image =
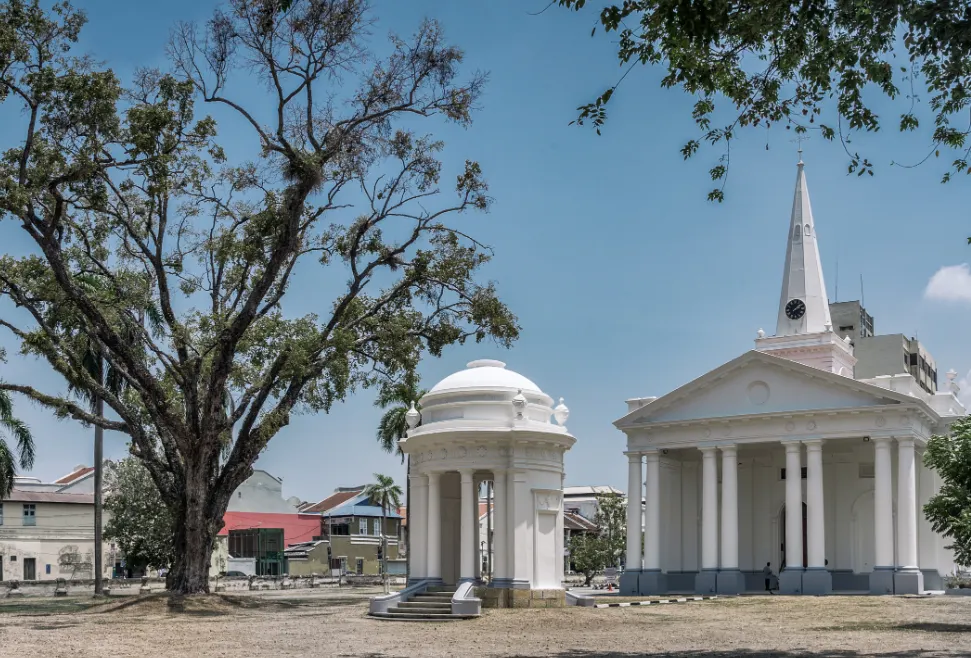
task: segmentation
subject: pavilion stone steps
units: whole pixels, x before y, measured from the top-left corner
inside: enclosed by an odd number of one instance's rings
[[[451,621],[474,618],[478,615],[464,615],[452,614],[451,607],[451,600],[456,588],[440,587],[429,587],[426,591],[412,596],[409,600],[400,602],[395,606],[382,613],[372,613],[373,617],[385,620],[410,621]]]

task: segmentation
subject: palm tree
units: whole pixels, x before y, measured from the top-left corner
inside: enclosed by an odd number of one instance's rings
[[[401,487],[395,484],[392,477],[374,473],[375,482],[364,488],[364,494],[373,502],[379,505],[382,509],[381,535],[382,547],[382,562],[381,567],[384,584],[385,592],[389,592],[389,584],[387,576],[387,542],[386,527],[387,509],[392,506],[396,509],[401,505],[400,499],[403,493]]]
[[[405,377],[403,381],[395,385],[383,389],[376,401],[376,405],[386,410],[379,423],[376,437],[379,444],[387,453],[397,452],[404,462],[405,456],[401,450],[399,441],[408,432],[407,412],[413,403],[420,415],[416,426],[421,424],[420,406],[418,402],[428,391],[419,387],[419,376],[413,373]],[[411,505],[410,488],[410,457],[407,466],[406,497],[407,505]],[[410,579],[410,563],[411,553],[409,545],[406,555],[406,575]]]
[[[0,499],[9,495],[13,487],[18,465],[25,470],[32,468],[34,461],[34,445],[32,436],[27,425],[13,415],[13,406],[8,391],[0,390]],[[6,442],[5,436],[9,436],[16,440],[19,459],[15,458],[14,454]]]

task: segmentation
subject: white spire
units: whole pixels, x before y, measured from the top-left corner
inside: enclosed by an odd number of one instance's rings
[[[819,253],[816,233],[800,149],[797,176],[788,238],[788,242],[776,334],[778,336],[827,332],[832,326],[828,302]]]

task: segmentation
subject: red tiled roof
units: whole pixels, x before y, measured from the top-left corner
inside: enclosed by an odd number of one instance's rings
[[[217,535],[224,536],[228,535],[230,530],[261,529],[282,529],[284,536],[284,548],[294,544],[310,541],[316,536],[321,535],[321,518],[317,515],[237,512],[227,511],[224,516],[224,526]]]
[[[593,532],[597,530],[597,525],[584,517],[578,514],[570,512],[564,512],[564,528],[573,531]]]
[[[83,467],[55,481],[54,484],[69,484],[86,475],[94,471],[94,467]]]
[[[317,503],[299,511],[306,513],[323,513],[340,505],[354,497],[360,494],[363,489],[363,488],[350,491],[343,491],[337,492]]]
[[[2,499],[6,502],[51,503],[83,504],[94,505],[94,494],[78,494],[54,492],[47,492],[27,491],[15,489],[8,496]]]

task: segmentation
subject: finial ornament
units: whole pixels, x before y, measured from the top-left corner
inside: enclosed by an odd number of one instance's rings
[[[832,331],[832,322],[828,321],[824,323],[824,328],[826,333],[827,332],[828,333]]]
[[[523,394],[522,389],[518,389],[518,393],[512,400],[512,404],[515,410],[517,419],[523,419],[523,413],[527,404],[527,400]]]
[[[763,338],[766,336],[766,332],[761,328],[759,328],[757,332],[758,339],[759,338]]]
[[[412,401],[410,407],[405,415],[407,424],[410,429],[414,429],[418,423],[420,418],[420,414],[417,410],[415,405],[415,401]]]
[[[803,133],[797,133],[796,138],[790,141],[798,144],[798,148],[797,152],[799,156],[799,160],[798,164],[804,164],[802,160],[802,152],[803,154],[802,143],[803,141],[807,141],[811,138]]]
[[[955,395],[960,392],[960,387],[956,381],[958,374],[952,367],[946,374],[949,384],[949,388]]]
[[[554,417],[558,425],[565,426],[565,425],[570,413],[568,408],[564,403],[564,397],[559,397],[559,404],[554,409]]]

